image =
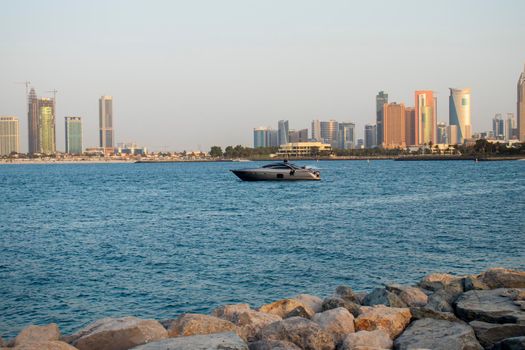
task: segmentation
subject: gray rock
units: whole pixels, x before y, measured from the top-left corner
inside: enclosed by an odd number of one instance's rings
[[[451,312],[442,312],[436,311],[427,307],[411,307],[410,309],[412,316],[412,320],[416,320],[426,318],[430,318],[450,321],[451,322],[459,322],[460,320]]]
[[[260,332],[260,340],[279,340],[288,341],[293,343],[302,349],[311,350],[333,350],[335,347],[334,341],[331,335],[322,330],[320,326],[314,322],[300,317],[292,317],[265,326]]]
[[[525,324],[521,325],[517,324],[499,324],[489,323],[478,321],[473,321],[468,324],[474,329],[476,336],[481,344],[485,348],[490,348],[496,343],[508,338],[521,336],[525,336]]]
[[[340,307],[344,307],[345,308],[355,317],[359,316],[360,312],[360,306],[357,304],[343,299],[338,297],[328,297],[323,300],[322,308],[324,312],[325,311],[333,309]]]
[[[426,305],[428,301],[428,297],[426,293],[424,293],[422,289],[415,287],[396,284],[391,284],[384,286],[388,291],[396,294],[407,306],[412,307],[418,307]]]
[[[428,302],[426,305],[427,308],[438,312],[454,312],[453,308],[449,300],[456,299],[450,295],[443,289],[431,294],[428,298]]]
[[[493,289],[498,288],[525,288],[525,271],[520,271],[512,270],[501,268],[492,268],[481,274],[480,278],[482,282],[486,284],[489,288]]]
[[[393,345],[392,341],[387,333],[381,330],[368,331],[365,330],[347,335],[343,341],[341,345],[340,350],[378,350],[391,349]]]
[[[228,321],[233,322],[237,315],[241,313],[251,311],[249,304],[228,304],[219,307],[213,310],[211,314],[215,317],[221,318]]]
[[[439,273],[434,273],[424,277],[419,283],[419,287],[432,291],[436,291],[444,288],[452,283],[461,283],[461,277],[455,276],[449,274]]]
[[[509,338],[502,341],[496,344],[492,349],[493,350],[521,350],[525,349],[525,337],[512,337],[514,338]]]
[[[316,296],[307,294],[300,294],[292,298],[304,304],[305,304],[316,313],[321,312],[322,310],[322,299]]]
[[[247,344],[236,334],[232,332],[226,332],[224,333],[217,333],[205,335],[199,335],[171,338],[160,341],[150,343],[133,348],[133,350],[248,350]]]
[[[463,286],[464,291],[477,290],[485,290],[490,289],[486,284],[481,281],[480,276],[474,275],[469,275],[471,276],[467,276],[462,280]]]
[[[301,350],[301,348],[290,342],[286,341],[277,341],[279,340],[268,341],[262,340],[264,341],[259,341],[250,343],[249,346],[249,350]]]
[[[418,349],[447,350],[483,350],[475,336],[473,329],[469,326],[463,323],[432,319],[427,318],[418,320],[412,323],[394,342],[395,349],[399,350]]]
[[[397,295],[382,288],[376,288],[364,298],[363,304],[367,306],[380,305],[386,305],[384,306],[403,308],[407,306]]]
[[[334,296],[338,297],[346,301],[349,301],[358,304],[360,304],[359,300],[355,293],[354,292],[351,287],[342,285],[336,288],[335,294]]]
[[[465,293],[460,296],[455,303],[456,315],[463,320],[468,322],[476,320],[492,323],[525,323],[525,313],[514,302],[508,295],[508,289],[495,289],[493,290],[472,290]]]

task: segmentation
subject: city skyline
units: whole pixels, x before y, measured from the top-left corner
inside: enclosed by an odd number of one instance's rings
[[[512,1],[479,4],[468,1],[419,4],[416,12],[412,2],[366,4],[338,1],[328,3],[308,2],[281,5],[279,11],[270,3],[253,6],[234,1],[228,5],[207,2],[209,11],[203,11],[195,5],[160,2],[151,8],[140,2],[128,3],[123,10],[117,2],[104,3],[108,11],[94,11],[96,3],[72,5],[65,1],[54,1],[44,4],[35,1],[12,4],[0,14],[0,25],[5,39],[0,45],[4,54],[0,85],[1,114],[19,116],[21,130],[27,130],[27,103],[23,85],[14,83],[29,79],[42,96],[54,97],[45,90],[58,89],[56,118],[72,115],[84,116],[85,146],[98,146],[98,109],[95,101],[102,95],[112,95],[118,102],[114,111],[118,121],[117,142],[137,142],[156,150],[209,149],[210,145],[251,144],[249,129],[284,119],[300,129],[316,119],[356,122],[357,138],[363,138],[363,127],[374,120],[376,114],[374,98],[378,91],[387,91],[390,99],[411,106],[415,89],[429,89],[436,92],[439,106],[437,122],[448,121],[448,87],[471,87],[473,94],[473,132],[490,130],[494,113],[516,113],[516,74],[522,70],[524,61],[521,33],[525,32],[525,25],[518,15],[525,11],[525,3]],[[20,134],[21,151],[27,151],[27,131]],[[64,137],[57,137],[57,149],[64,150]],[[64,135],[64,123],[57,123],[57,135]],[[44,25],[49,17],[62,26]],[[432,10],[433,16],[423,18],[418,14]],[[420,40],[432,36],[432,43]]]

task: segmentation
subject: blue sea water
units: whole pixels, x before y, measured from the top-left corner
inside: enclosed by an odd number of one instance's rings
[[[464,162],[326,161],[313,164],[321,168],[323,180],[319,182],[241,182],[227,170],[261,163],[89,164],[65,165],[0,165],[0,336],[13,336],[27,324],[58,323],[63,333],[67,334],[96,319],[108,316],[132,315],[159,319],[172,318],[184,312],[206,312],[224,303],[248,302],[253,306],[300,293],[328,296],[341,283],[359,290],[368,290],[387,282],[413,283],[429,272],[476,273],[493,266],[525,269],[525,162]]]

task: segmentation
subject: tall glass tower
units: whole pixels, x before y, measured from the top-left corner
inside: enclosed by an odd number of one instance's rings
[[[383,113],[384,105],[388,103],[388,94],[381,90],[376,96],[376,126],[377,134],[376,141],[377,145],[382,145],[384,141],[384,123],[383,119],[384,119]]]
[[[525,66],[524,70],[521,74],[518,81],[517,88],[517,122],[518,138],[521,142],[525,142]]]
[[[279,145],[281,145],[289,143],[289,124],[288,120],[282,120],[278,121],[278,141]]]
[[[31,88],[30,92],[28,96],[28,153],[33,154],[40,152],[39,139],[39,129],[38,125],[39,119],[39,114],[38,101],[36,93],[34,88]]]
[[[106,150],[114,148],[114,138],[113,121],[112,100],[112,96],[102,96],[99,100],[99,113],[100,147],[104,149],[104,153]]]
[[[449,125],[453,125],[457,126],[457,143],[463,143],[466,139],[471,137],[471,91],[469,88],[463,89],[458,89],[450,88],[449,105]]]
[[[69,154],[82,154],[82,122],[81,117],[66,116],[65,119],[65,152]]]
[[[56,140],[55,117],[55,106],[54,99],[50,98],[42,98],[38,100],[38,110],[39,114],[38,123],[38,133],[39,149],[39,153],[48,154],[52,154],[56,153]]]

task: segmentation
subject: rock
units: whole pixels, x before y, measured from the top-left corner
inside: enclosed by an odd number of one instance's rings
[[[446,290],[442,289],[435,292],[428,297],[428,301],[426,305],[425,304],[426,308],[439,312],[447,312],[451,313],[454,312],[453,308],[451,304],[455,299],[455,297],[448,294]]]
[[[373,350],[392,349],[393,343],[388,334],[381,330],[367,331],[363,330],[358,332],[347,335],[344,340],[340,349],[341,350]]]
[[[322,308],[324,312],[325,311],[332,309],[338,308],[339,307],[343,307],[347,309],[354,317],[358,316],[360,312],[360,306],[357,304],[350,301],[347,301],[341,298],[337,297],[328,297],[323,300]]]
[[[126,350],[138,345],[167,338],[168,334],[166,330],[158,321],[152,320],[145,320],[130,316],[119,318],[106,318],[98,320],[90,324],[77,333],[68,338],[72,345],[81,350]]]
[[[13,348],[7,348],[14,350],[76,350],[78,349],[62,341],[58,341],[54,340],[55,341],[38,341],[26,342]]]
[[[496,343],[508,338],[520,336],[525,336],[525,324],[520,325],[518,324],[499,324],[489,323],[478,321],[473,321],[468,324],[473,328],[473,329],[481,345],[485,348],[490,348]]]
[[[218,333],[203,335],[197,335],[181,337],[171,338],[143,345],[133,348],[133,350],[248,350],[247,344],[236,334],[232,332],[225,332],[223,333]]]
[[[185,336],[213,334],[214,333],[233,332],[237,331],[237,327],[232,322],[213,316],[198,314],[183,314],[174,321],[173,321],[168,329],[168,336],[171,337]]]
[[[368,293],[364,292],[355,292],[354,294],[356,298],[356,304],[358,304],[362,305],[364,300]]]
[[[308,305],[298,300],[294,299],[284,299],[268,304],[264,305],[259,308],[259,311],[263,312],[277,315],[282,318],[286,318],[290,317],[299,316],[307,318],[311,318],[315,313]]]
[[[290,342],[286,341],[280,341],[276,340],[270,341],[266,340],[262,340],[262,341],[253,342],[249,344],[249,350],[301,350],[301,348]]]
[[[386,289],[390,292],[395,293],[407,306],[411,307],[415,307],[422,306],[426,305],[428,301],[428,296],[420,288],[408,286],[405,286],[397,284],[386,285]]]
[[[402,308],[407,306],[397,295],[382,288],[376,288],[370,293],[366,296],[362,304],[368,306],[380,305],[384,305],[386,306]]]
[[[452,322],[457,322],[461,321],[452,313],[450,312],[441,312],[425,307],[411,307],[410,309],[412,316],[412,320],[416,320],[425,318],[429,318],[445,320]]]
[[[457,282],[461,283],[461,277],[455,276],[449,274],[439,273],[435,273],[426,276],[419,282],[419,286],[424,289],[435,291],[442,289],[453,282]]]
[[[334,296],[338,297],[346,301],[351,301],[349,302],[360,304],[359,299],[353,291],[351,287],[342,285],[336,288],[335,294]]]
[[[525,271],[520,271],[512,270],[501,268],[492,268],[481,274],[480,278],[482,282],[486,284],[489,288],[493,289],[500,288],[525,288]]]
[[[16,346],[26,343],[30,342],[41,341],[41,342],[48,341],[52,341],[59,340],[61,336],[60,331],[56,323],[52,323],[44,326],[31,325],[26,327],[19,333],[15,339],[14,344]]]
[[[282,318],[276,315],[255,311],[251,310],[251,311],[240,313],[234,320],[234,324],[238,326],[238,334],[244,339],[248,341],[252,341],[256,340],[256,337],[260,330],[269,324],[282,320]]]
[[[525,349],[525,336],[521,337],[518,337],[508,338],[496,344],[495,345],[492,349],[493,350],[521,350]]]
[[[339,308],[328,310],[321,313],[318,313],[311,319],[316,323],[326,332],[332,335],[336,343],[340,343],[345,337],[347,335],[354,332],[354,317],[346,308],[340,307]]]
[[[483,349],[477,340],[471,327],[465,324],[458,322],[452,322],[441,320],[427,318],[418,320],[414,322],[395,340],[394,344],[396,350],[421,349],[444,350],[481,350]]]
[[[508,295],[508,290],[504,289],[495,289],[491,290],[472,290],[465,293],[460,296],[455,303],[456,315],[463,320],[468,322],[476,320],[492,323],[525,323],[525,313],[514,302]]]
[[[234,318],[239,314],[244,312],[251,311],[249,304],[227,304],[229,305],[224,305],[217,308],[212,311],[212,316],[213,316],[233,322]]]
[[[370,331],[378,329],[385,331],[393,339],[401,333],[409,323],[411,318],[411,314],[409,308],[395,308],[387,307],[380,305],[382,306],[376,306],[372,308],[362,308],[362,312],[355,321],[355,327],[357,331],[364,330]]]
[[[261,330],[260,335],[260,340],[281,340],[288,341],[293,343],[302,349],[311,350],[333,350],[335,346],[332,336],[321,329],[321,327],[315,322],[299,317],[292,317],[268,325]]]
[[[478,275],[471,275],[463,278],[462,282],[464,291],[477,290],[485,290],[490,289],[487,285],[480,280],[480,276]]]
[[[305,294],[300,294],[292,298],[306,305],[312,309],[315,313],[322,312],[322,299],[316,296]]]

